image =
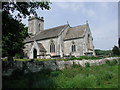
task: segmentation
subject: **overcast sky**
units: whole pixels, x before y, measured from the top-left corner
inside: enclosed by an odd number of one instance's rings
[[[61,25],[67,24],[67,20],[68,21],[71,27],[78,26],[76,25],[81,25],[86,23],[86,20],[88,20],[88,24],[89,23],[93,38],[93,43],[95,47],[95,49],[101,49],[106,50],[113,49],[111,48],[115,45],[117,45],[118,35],[118,3],[116,2],[54,2],[49,6],[51,6],[51,10],[37,10],[38,16],[40,16],[44,17],[45,23],[44,22],[45,29],[55,27]],[[27,25],[27,19],[22,21],[24,22],[23,23]]]

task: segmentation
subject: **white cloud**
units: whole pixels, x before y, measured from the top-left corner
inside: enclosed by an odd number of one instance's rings
[[[80,12],[81,13],[84,15],[87,15],[89,17],[96,17],[96,15],[95,11],[91,9],[86,7],[84,2],[77,3],[73,2],[63,2],[61,3],[60,1],[59,3],[55,3],[55,5],[62,9],[71,10],[71,12],[76,13]]]

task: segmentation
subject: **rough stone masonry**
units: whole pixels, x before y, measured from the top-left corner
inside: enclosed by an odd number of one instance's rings
[[[118,64],[120,60],[120,57],[109,57],[111,58],[107,58],[96,60],[78,60],[62,61],[31,61],[33,62],[29,61],[22,61],[10,62],[6,62],[8,61],[3,62],[3,71],[2,75],[5,76],[10,76],[14,70],[18,69],[21,70],[24,68],[24,72],[25,74],[29,72],[29,71],[32,72],[38,72],[44,70],[53,70],[51,71],[57,70],[61,70],[63,69],[73,67],[71,66],[76,65],[84,67],[86,66],[86,63],[89,63],[90,66],[98,65],[103,64],[105,64],[107,60],[108,61],[117,60]]]

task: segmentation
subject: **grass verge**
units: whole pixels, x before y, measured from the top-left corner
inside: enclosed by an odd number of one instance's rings
[[[118,64],[115,62],[111,62],[115,64],[110,64],[110,62],[106,62],[106,64],[98,66],[86,67],[82,67],[76,66],[69,69],[60,70],[56,71],[51,71],[47,70],[39,72],[33,73],[29,72],[28,74],[23,74],[23,71],[19,70],[13,71],[15,72],[11,75],[13,76],[7,77],[3,76],[3,88],[118,88]]]

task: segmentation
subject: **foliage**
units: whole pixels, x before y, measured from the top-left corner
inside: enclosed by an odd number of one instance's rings
[[[26,27],[25,29],[24,26],[24,25],[18,21],[12,18],[11,19],[7,17],[9,16],[7,15],[3,12],[3,18],[6,18],[2,20],[4,21],[2,21],[3,23],[2,28],[3,26],[3,32],[2,41],[3,39],[2,43],[2,47],[3,51],[2,50],[3,56],[3,57],[6,56],[12,56],[12,58],[15,54],[16,53],[21,53],[23,48],[23,43],[22,43],[24,39],[28,36],[27,31]]]
[[[74,68],[55,71],[49,72],[48,71],[32,73],[31,72],[27,74],[23,74],[22,71],[18,71],[14,72],[12,76],[8,77],[4,77],[3,75],[3,88],[118,88],[118,65],[112,65],[104,64],[104,65],[88,67],[87,68],[83,67],[74,67]]]
[[[112,50],[114,56],[120,56],[120,49],[116,46],[114,46]]]
[[[93,60],[102,59],[102,57],[89,56],[80,56],[80,57],[76,59],[81,60],[85,59],[88,60]]]
[[[26,18],[26,16],[29,16],[31,14],[36,14],[36,9],[42,8],[40,9],[45,10],[43,9],[49,10],[50,9],[50,5],[49,7],[50,2],[46,1],[38,2],[34,2],[36,1],[32,2],[33,1],[22,2],[11,1],[9,2],[2,2],[2,7],[3,11],[4,11],[9,15],[11,15],[11,11],[13,14],[16,10],[17,14],[15,17],[15,19],[21,19],[22,17]]]
[[[86,62],[88,63],[85,63],[85,67],[90,67],[90,63]]]
[[[112,52],[111,50],[104,50],[96,49],[95,52],[97,56],[111,56]]]
[[[119,62],[115,59],[111,61],[107,60],[106,63],[107,64],[112,66],[117,64]]]
[[[9,58],[7,59],[12,59],[13,56],[15,56],[15,54],[22,54],[20,55],[24,54],[22,52],[24,51],[22,51],[24,47],[23,48],[24,44],[23,42],[24,40],[28,35],[27,31],[27,27],[21,23],[21,21],[23,17],[25,18],[31,14],[36,14],[36,9],[41,8],[42,10],[44,9],[48,9],[46,10],[50,9],[49,4],[51,2],[21,2],[11,1],[9,2],[2,2],[2,29],[3,29],[2,32],[2,51],[3,57],[7,56]],[[13,16],[13,15],[16,11],[17,15]]]

